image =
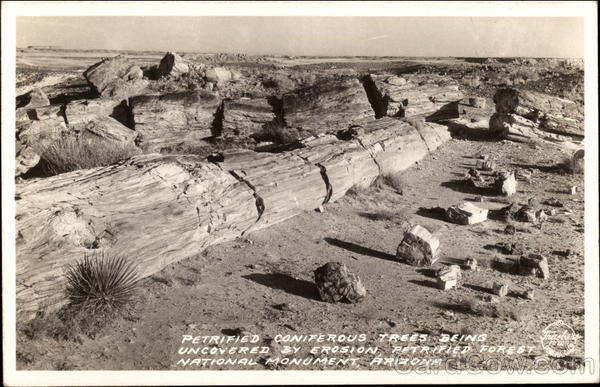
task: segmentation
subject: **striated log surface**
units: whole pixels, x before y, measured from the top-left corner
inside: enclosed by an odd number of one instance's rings
[[[496,112],[502,114],[512,114],[520,116],[534,123],[539,130],[569,135],[584,136],[583,119],[583,115],[579,110],[575,102],[541,93],[519,90],[512,88],[505,89],[499,89],[494,96],[494,101],[496,105]]]
[[[215,94],[202,90],[171,93],[163,95],[146,95],[133,97],[129,100],[131,108],[135,130],[140,134],[143,141],[143,145],[148,151],[158,150],[162,147],[170,146],[200,139],[211,135],[216,112],[220,105],[220,100]]]
[[[374,113],[367,97],[365,90],[359,80],[354,78],[343,78],[324,81],[313,86],[301,89],[283,96],[283,108],[285,120],[288,126],[314,135],[344,129],[355,122],[368,117],[375,117]]]
[[[383,115],[399,117],[432,116],[431,118],[436,119],[454,118],[458,115],[457,102],[464,97],[457,84],[452,78],[432,75],[407,75],[403,77],[388,74],[380,75],[370,74],[370,81],[376,90],[373,97],[378,108],[379,115]]]
[[[228,101],[224,101],[223,108],[222,135],[226,137],[231,136],[242,136],[246,137],[261,131],[266,123],[272,122],[275,118],[274,108],[269,103],[267,99],[240,98],[235,100]]]
[[[142,276],[150,275],[169,264],[198,253],[211,244],[234,238],[253,224],[258,219],[253,193],[247,186],[216,166],[193,156],[162,156],[154,154],[135,157],[126,162],[107,167],[78,171],[16,185],[17,269],[17,314],[30,317],[37,311],[45,307],[56,306],[64,301],[64,271],[67,265],[100,249],[108,253],[126,256],[136,263]]]
[[[17,305],[19,317],[29,318],[42,308],[55,308],[64,302],[64,271],[67,266],[87,254],[102,250],[110,254],[124,255],[135,261],[142,276],[150,275],[169,264],[197,254],[209,245],[232,239],[249,231],[261,229],[341,197],[353,186],[368,186],[381,174],[390,174],[404,170],[448,139],[446,128],[436,124],[385,118],[377,121],[368,120],[356,126],[354,135],[344,141],[329,134],[305,140],[302,148],[282,153],[261,153],[244,150],[226,152],[216,161],[210,162],[197,156],[141,155],[112,166],[72,172],[48,178],[28,181],[17,185]]]
[[[122,56],[116,56],[116,57],[104,59],[88,68],[83,74],[92,89],[104,98],[113,98],[122,99],[134,95],[141,94],[148,85],[148,81],[143,79],[143,72],[140,67],[134,64],[126,58]]]

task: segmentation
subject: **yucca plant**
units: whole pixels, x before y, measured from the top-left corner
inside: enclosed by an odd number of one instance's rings
[[[99,256],[94,255],[90,256],[85,255],[83,259],[68,267],[66,274],[67,283],[66,290],[72,305],[77,306],[95,313],[111,312],[118,309],[128,302],[132,297],[139,278],[135,266],[123,257],[115,256],[107,256],[103,253]]]

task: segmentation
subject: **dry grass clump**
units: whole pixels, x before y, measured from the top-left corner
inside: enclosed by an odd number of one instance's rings
[[[378,188],[385,188],[386,186],[391,188],[399,194],[402,194],[405,186],[405,184],[402,178],[401,173],[394,173],[390,174],[386,174],[378,176],[373,185]]]
[[[298,132],[294,129],[285,126],[285,124],[282,119],[277,119],[265,124],[260,132],[257,133],[252,136],[256,141],[261,142],[261,141],[272,142],[283,145],[293,143],[299,140],[299,136]]]
[[[45,174],[50,176],[82,169],[87,169],[102,166],[110,165],[122,160],[129,158],[141,151],[132,143],[124,143],[93,138],[78,138],[71,136],[65,136],[51,143],[40,151],[40,161]]]

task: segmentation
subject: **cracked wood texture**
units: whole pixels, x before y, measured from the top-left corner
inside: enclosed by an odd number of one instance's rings
[[[380,175],[403,171],[449,138],[446,127],[431,123],[409,122],[388,117],[377,121],[366,120],[359,128],[355,137],[345,142],[332,135],[322,135],[305,141],[302,148],[282,153],[261,153],[243,150],[224,153],[222,162],[212,163],[193,155],[141,155],[111,166],[73,172],[17,184],[17,311],[19,318],[32,318],[37,311],[47,308],[54,309],[65,303],[64,270],[86,254],[102,250],[109,254],[122,255],[134,260],[142,277],[149,276],[170,264],[199,253],[207,246],[233,239],[248,231],[261,229],[289,218],[303,211],[316,209],[324,203],[339,199],[353,186],[368,186]]]

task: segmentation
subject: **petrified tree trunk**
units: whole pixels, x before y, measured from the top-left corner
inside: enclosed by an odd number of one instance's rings
[[[54,308],[64,302],[64,271],[67,265],[102,248],[109,254],[123,255],[135,261],[142,276],[148,276],[167,265],[198,253],[210,245],[232,239],[248,231],[263,228],[341,197],[354,185],[368,186],[379,174],[393,173],[406,169],[448,138],[446,127],[428,123],[414,124],[391,118],[384,119],[358,126],[356,136],[346,141],[328,135],[304,141],[306,147],[279,154],[267,154],[248,151],[228,152],[218,161],[208,161],[192,155],[141,155],[116,165],[68,173],[45,179],[28,181],[17,185],[17,311],[19,316],[32,317],[37,311],[46,307]]]
[[[575,102],[545,94],[508,88],[509,89],[499,89],[494,96],[494,101],[496,105],[496,112],[503,115],[509,114],[513,115],[517,115],[533,123],[537,129],[544,131],[560,133],[560,134],[584,136],[583,123],[583,116],[579,111]]]

